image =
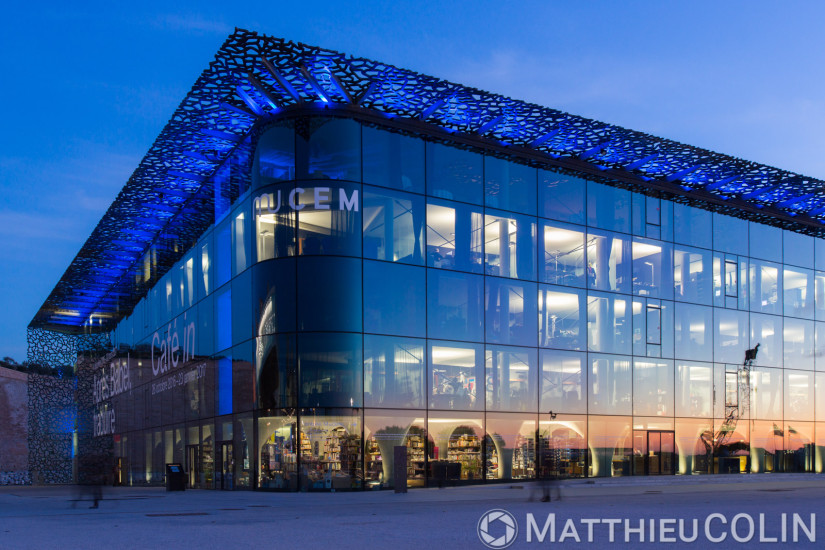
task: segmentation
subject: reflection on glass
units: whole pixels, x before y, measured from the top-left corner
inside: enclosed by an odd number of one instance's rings
[[[783,471],[781,464],[781,457],[784,450],[784,442],[785,436],[781,420],[751,421],[751,444],[750,448],[751,472],[756,473]]]
[[[540,210],[539,215],[546,218],[580,224],[584,224],[584,214],[585,180],[580,178],[546,170],[539,170],[539,200]]]
[[[782,467],[784,472],[814,472],[816,468],[816,450],[813,443],[814,439],[814,424],[811,422],[801,422],[797,421],[789,422],[786,417],[785,432],[785,449],[782,455]]]
[[[539,449],[540,473],[542,478],[572,478],[585,477],[587,473],[587,421],[585,416],[573,415],[565,415],[563,420],[559,417],[554,421],[549,414],[541,414],[539,422]]]
[[[406,191],[424,193],[424,142],[419,139],[383,130],[363,126],[363,160],[364,182],[385,187],[390,187]]]
[[[299,445],[301,460],[300,486],[309,490],[327,490],[356,489],[361,487],[363,477],[361,472],[362,452],[360,411],[344,411],[339,415],[327,415],[316,413],[315,409],[306,410],[302,411]]]
[[[814,407],[815,393],[814,372],[808,372],[789,370],[784,370],[784,416],[785,420],[814,421]]]
[[[399,446],[406,446],[406,482],[408,487],[421,487],[425,485],[426,475],[426,461],[425,457],[427,448],[432,448],[432,439],[428,440],[426,428],[426,411],[390,410],[382,411],[366,411],[364,420],[365,442],[364,458],[365,462],[365,484],[367,488],[377,489],[394,487],[395,460],[394,447]]]
[[[747,312],[723,309],[714,309],[714,360],[723,363],[738,364],[743,361],[745,350],[750,349],[748,334],[748,316]],[[760,347],[759,354],[763,353]]]
[[[430,392],[429,407],[434,409],[473,410],[482,409],[483,403],[478,397],[478,385],[484,378],[484,367],[483,346],[474,344],[438,343],[431,341],[429,345],[429,374]]]
[[[483,341],[484,330],[483,319],[483,276],[437,270],[427,270],[427,300],[428,328],[429,334],[451,339],[470,341]]]
[[[488,346],[486,353],[486,402],[488,411],[535,411],[537,396],[537,363],[536,350],[510,347]]]
[[[689,304],[675,303],[675,354],[677,358],[690,359],[702,361],[713,361],[713,325],[712,321],[713,315],[713,308]]]
[[[588,350],[593,351],[619,353],[628,355],[631,353],[630,300],[622,297],[597,293],[593,293],[588,296]]]
[[[712,365],[708,364],[685,361],[678,361],[676,366],[677,372],[675,409],[677,417],[711,417],[713,396]]]
[[[298,334],[300,386],[299,405],[307,407],[360,407],[362,403],[363,362],[361,336],[356,334]]]
[[[398,338],[366,335],[365,340],[364,363],[364,398],[366,407],[384,407],[425,408],[424,346],[423,340],[407,338]]]
[[[675,300],[711,305],[712,295],[712,283],[711,256],[710,252],[698,249],[676,248],[674,252],[674,278]]]
[[[494,278],[486,278],[485,306],[486,332],[487,341],[504,344],[536,346],[537,325],[536,283],[517,282]]]
[[[297,403],[297,371],[295,343],[295,335],[259,336],[255,342],[256,375],[258,394],[258,408],[266,409],[295,407]]]
[[[536,223],[533,219],[515,215],[502,216],[489,214],[489,209],[485,219],[484,241],[485,269],[486,274],[504,277],[534,280],[536,276],[535,258],[536,254]]]
[[[427,265],[433,267],[483,273],[483,217],[481,213],[461,205],[443,206],[436,204],[427,204]]]
[[[585,339],[584,326],[586,322],[585,307],[585,291],[545,285],[539,285],[539,330],[540,346],[563,349],[580,350],[585,349]]]
[[[549,283],[561,284],[567,286],[585,286],[585,271],[584,267],[585,253],[585,248],[584,244],[585,234],[574,226],[544,222],[542,225],[543,229],[543,237],[540,242],[543,257],[542,272],[542,280]]]
[[[535,417],[529,419],[521,415],[501,413],[487,413],[486,418],[487,435],[485,439],[485,455],[486,475],[487,479],[535,479],[536,459],[535,446],[536,422]]]
[[[295,137],[291,121],[286,121],[266,130],[259,139],[255,155],[253,170],[253,186],[260,187],[281,181],[291,180],[295,179]]]
[[[629,293],[631,289],[631,243],[626,239],[614,234],[589,232],[587,238],[587,271],[588,287],[596,289]]]
[[[420,298],[426,294],[426,274],[424,268],[383,262],[364,261],[364,331],[371,333],[424,337],[426,333],[426,319],[425,302]]]
[[[783,412],[783,371],[778,369],[755,367],[751,373],[751,385],[753,389],[753,395],[751,403],[751,417],[759,419],[767,419],[782,418]]]
[[[428,195],[445,199],[471,203],[480,205],[483,201],[483,156],[473,152],[430,142],[426,142],[426,178]]]
[[[607,477],[626,476],[631,474],[632,438],[631,421],[630,417],[612,416],[603,417],[592,415],[588,417],[588,433],[589,447],[592,454],[590,477]]]
[[[782,314],[782,306],[781,295],[779,290],[781,286],[781,272],[779,266],[758,260],[751,260],[750,272],[751,310],[765,313]]]
[[[814,322],[790,318],[784,318],[784,366],[788,368],[810,370],[814,370]]]
[[[756,365],[781,367],[783,358],[783,318],[771,315],[764,315],[752,313],[750,316],[751,340],[750,349],[760,344],[759,350],[755,362]]]
[[[676,452],[678,456],[677,473],[684,475],[695,474],[705,474],[712,473],[711,447],[705,443],[709,436],[712,437],[712,421],[703,419],[698,420],[677,418],[675,422],[675,434]]]
[[[633,414],[648,416],[671,416],[673,412],[673,405],[674,401],[673,390],[674,374],[672,361],[648,359],[634,359],[633,372]]]
[[[629,358],[617,356],[591,354],[589,357],[591,366],[588,378],[588,412],[592,414],[631,414],[632,408],[632,376]]]
[[[424,253],[424,201],[422,197],[389,191],[365,190],[364,195],[364,258],[423,265]]]
[[[587,222],[589,226],[598,227],[603,229],[625,233],[630,233],[631,225],[631,195],[630,191],[589,181],[587,181]]]
[[[567,413],[578,413],[582,414],[587,412],[586,391],[586,357],[584,353],[541,350],[541,393],[540,410]]]
[[[784,302],[784,314],[787,316],[799,317],[807,319],[814,319],[814,302],[813,298],[814,278],[813,271],[800,268],[792,268],[786,267],[783,272],[783,280],[784,290],[783,294]]]
[[[303,126],[302,131],[298,132],[299,160],[299,179],[323,179],[361,181],[361,128],[359,123],[350,119],[341,119],[313,117]]]
[[[484,163],[485,183],[485,204],[490,207],[532,215],[536,215],[536,169],[528,166],[485,155]]]

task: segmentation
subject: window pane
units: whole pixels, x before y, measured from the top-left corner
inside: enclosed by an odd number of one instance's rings
[[[291,121],[284,121],[266,130],[259,140],[255,155],[253,170],[253,186],[257,188],[278,182],[295,179],[295,136]]]
[[[486,293],[485,297],[486,335],[488,342],[505,344],[535,346],[537,337],[537,314],[536,283],[520,283],[489,277],[486,280]]]
[[[426,142],[427,194],[436,197],[481,205],[483,201],[483,156],[469,151],[430,142]]]
[[[482,344],[462,344],[450,342],[429,341],[429,408],[455,410],[481,410],[484,402],[478,398],[478,384],[484,380],[484,353]]]
[[[588,264],[587,268],[588,286],[595,289],[631,293],[631,243],[627,239],[615,234],[599,232],[589,232],[587,239],[587,258]]]
[[[672,416],[674,411],[673,406],[674,401],[673,390],[674,379],[673,362],[669,361],[649,359],[634,359],[633,390],[633,414],[647,416]]]
[[[297,376],[296,339],[294,335],[266,335],[256,338],[256,363],[258,398],[258,408],[267,409],[297,407]]]
[[[486,418],[487,435],[486,440],[486,451],[487,479],[531,479],[535,477],[536,459],[535,445],[536,429],[536,417],[527,418],[523,415],[518,415],[502,413],[487,413]]]
[[[751,260],[750,270],[751,310],[765,313],[782,314],[782,304],[780,288],[782,287],[781,277],[782,273],[780,266],[759,260]]]
[[[740,364],[743,360],[745,350],[750,348],[748,338],[748,316],[747,312],[723,309],[714,309],[714,360],[721,363]]]
[[[588,458],[587,417],[583,415],[567,416],[563,419],[553,420],[551,414],[539,414],[539,459],[542,463],[538,474],[542,476],[558,476],[562,478],[580,478],[588,475]]]
[[[785,377],[784,382],[784,388],[785,392],[784,401],[784,416],[785,420],[814,421],[814,399],[815,392],[814,373],[790,370],[785,369],[784,372]]]
[[[433,440],[428,438],[426,427],[426,413],[406,410],[391,410],[371,411],[367,410],[364,416],[365,452],[365,464],[366,484],[368,488],[388,488],[396,486],[394,476],[395,467],[394,460],[394,446],[406,446],[406,487],[424,487],[426,482],[426,464],[425,460],[427,449],[433,447],[427,443]]]
[[[301,418],[300,446],[302,467],[306,469],[306,473],[301,478],[302,486],[310,490],[347,489],[357,489],[361,487],[363,476],[362,464],[361,411],[344,410],[335,415],[327,415],[314,411],[306,411]]]
[[[793,232],[787,230],[783,232],[783,240],[784,262],[792,265],[811,268],[814,268],[814,237]]]
[[[380,262],[364,261],[364,331],[372,333],[425,337],[426,331],[425,302],[420,298],[426,294],[426,277],[425,268]]]
[[[535,218],[529,218],[513,214],[509,215],[499,215],[489,209],[485,218],[485,228],[484,245],[486,274],[521,279],[536,280],[536,227]]]
[[[340,258],[301,258],[298,263],[297,289],[298,319],[298,329],[304,331],[343,331],[362,332],[362,272],[360,259]]]
[[[483,273],[483,215],[470,207],[454,204],[448,205],[427,204],[427,246],[428,266],[446,269],[452,269],[479,273]]]
[[[424,142],[419,139],[392,132],[368,127],[363,127],[363,157],[364,182],[384,187],[388,187],[418,193],[424,193]]]
[[[485,206],[531,215],[536,215],[536,192],[537,170],[526,165],[510,162],[487,155],[484,160],[485,178]]]
[[[424,253],[424,201],[423,197],[402,193],[365,188],[364,195],[364,258],[423,265]]]
[[[631,308],[630,300],[626,298],[594,293],[588,296],[588,350],[593,351],[627,354],[631,354],[631,329],[630,318]]]
[[[551,411],[565,413],[579,413],[583,414],[587,412],[586,389],[586,355],[582,353],[541,350],[542,371],[541,376],[541,396],[540,411]]]
[[[787,316],[800,317],[808,319],[814,319],[814,272],[810,270],[799,268],[792,268],[786,267],[783,272],[784,300],[784,314]]]
[[[679,360],[677,364],[676,397],[675,408],[676,416],[697,417],[712,417],[713,384],[712,377],[712,365]]]
[[[287,203],[290,193],[294,186],[290,184],[284,184],[270,189],[254,198],[253,203],[253,214],[255,221],[255,228],[257,260],[258,261],[295,255],[295,238],[296,212]]]
[[[231,277],[232,264],[231,243],[231,233],[228,219],[225,219],[216,229],[214,235],[215,239],[216,251],[214,258],[215,272],[214,270],[215,282],[215,289],[228,282]]]
[[[748,221],[727,216],[722,214],[713,213],[713,222],[714,250],[744,256],[748,254]]]
[[[588,394],[589,406],[588,410],[590,414],[631,414],[632,379],[630,358],[594,354],[589,356],[590,364],[590,371],[588,377],[589,396]]]
[[[681,204],[676,203],[673,205],[674,211],[674,225],[676,229],[674,233],[674,238],[675,242],[708,249],[712,248],[712,216],[711,212]]]
[[[296,187],[290,194],[288,200],[293,209],[297,210],[299,255],[337,255],[360,256],[362,235],[360,207],[360,184],[339,183],[332,187]]]
[[[366,335],[364,357],[364,406],[369,407],[425,408],[424,340]]]
[[[815,318],[819,321],[825,320],[825,272],[815,272],[814,287]]]
[[[540,325],[539,330],[540,346],[545,347],[575,350],[585,350],[585,325],[586,321],[585,306],[585,294],[584,290],[567,289],[562,287],[539,285],[539,315]]]
[[[537,351],[534,349],[488,346],[486,352],[486,394],[487,410],[494,411],[535,412],[537,405]]]
[[[713,361],[713,308],[689,304],[675,303],[675,353],[677,358],[690,359],[701,361]]]
[[[751,376],[751,382],[754,389],[751,407],[751,414],[753,418],[764,419],[781,419],[783,414],[783,370],[757,367],[752,369]]]
[[[300,405],[307,407],[362,407],[362,379],[363,375],[362,348],[362,336],[358,334],[298,334],[300,386]]]
[[[298,179],[324,179],[361,181],[361,126],[355,120],[312,117],[307,121],[297,140],[299,162]]]
[[[749,249],[751,257],[782,263],[782,237],[783,229],[769,226],[756,222],[749,222]]]
[[[672,279],[673,273],[671,254],[671,245],[658,241],[651,241],[635,239],[632,245],[633,257],[633,284],[634,294],[659,298],[673,298],[673,283]]]
[[[814,370],[814,322],[789,318],[785,318],[783,323],[784,325],[784,364],[785,368],[809,370]]]
[[[587,221],[588,225],[608,230],[630,233],[631,214],[630,201],[630,192],[625,190],[587,181]]]
[[[783,358],[783,327],[782,318],[777,316],[754,314],[750,315],[751,340],[749,348],[753,348],[758,344],[760,345],[756,359],[755,364],[766,366],[781,367]],[[741,350],[739,363],[744,356]]]
[[[294,260],[281,260],[272,262],[265,262],[254,267],[252,282],[253,286],[252,305],[254,309],[257,335],[291,332],[295,331],[295,301],[294,297],[296,292],[295,273],[296,266]]]
[[[428,308],[428,334],[458,340],[483,342],[484,329],[483,322],[483,307],[482,302],[484,281],[482,276],[465,274],[440,270],[428,270],[427,300]]]
[[[430,461],[445,461],[454,465],[460,465],[460,469],[451,480],[482,480],[483,468],[482,443],[484,439],[484,421],[482,413],[453,412],[443,411],[428,414],[428,431],[434,441],[429,455]]]
[[[542,278],[543,282],[582,287],[586,286],[584,265],[585,259],[585,233],[576,226],[542,222],[542,237],[538,240],[542,251],[543,263],[540,267],[542,271]]]
[[[711,305],[712,301],[712,268],[710,252],[699,249],[679,248],[674,249],[674,278],[675,300]]]
[[[249,232],[247,226],[246,221],[247,217],[245,211],[235,215],[233,222],[232,243],[234,252],[233,275],[240,273],[246,269],[249,265],[250,260],[249,243],[247,236]]]
[[[540,215],[547,218],[574,223],[584,224],[585,187],[587,183],[583,179],[555,172],[544,170],[538,170]]]

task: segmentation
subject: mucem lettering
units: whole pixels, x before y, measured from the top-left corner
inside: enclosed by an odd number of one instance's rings
[[[285,197],[281,190],[271,193],[265,193],[255,198],[253,202],[254,216],[279,213],[283,207],[293,211],[300,211],[311,205],[314,210],[331,210],[333,189],[326,187],[316,187],[313,191],[313,201],[310,205],[301,203],[300,198],[307,190],[296,186]],[[338,188],[338,210],[359,211],[359,190],[353,190],[349,197],[345,188]]]

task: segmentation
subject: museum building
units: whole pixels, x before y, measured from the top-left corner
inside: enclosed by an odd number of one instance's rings
[[[182,463],[192,488],[298,490],[377,489],[395,486],[394,447],[405,446],[407,486],[523,480],[543,475],[574,477],[823,471],[825,463],[825,240],[825,182],[339,53],[239,30],[232,34],[182,103],[29,326],[30,361],[77,364],[74,427],[60,440],[74,467],[91,446],[112,457],[117,482],[128,485],[163,485],[166,463]]]

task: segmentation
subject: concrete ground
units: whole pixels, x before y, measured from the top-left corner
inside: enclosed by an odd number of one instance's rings
[[[344,550],[485,548],[478,536],[479,519],[490,509],[503,509],[513,515],[519,531],[510,548],[536,548],[544,546],[599,548],[658,546],[662,537],[680,540],[677,522],[675,533],[661,530],[660,519],[684,519],[687,539],[692,533],[692,519],[698,519],[699,534],[695,542],[660,544],[688,548],[720,548],[704,535],[704,524],[713,512],[723,515],[726,526],[718,516],[710,521],[710,537],[727,536],[721,545],[748,548],[760,545],[759,515],[764,513],[763,541],[775,537],[779,542],[765,542],[769,546],[782,546],[782,513],[787,514],[785,538],[790,546],[794,533],[792,514],[799,513],[809,528],[811,512],[816,514],[816,543],[810,543],[803,529],[796,529],[800,542],[794,546],[822,548],[825,537],[825,476],[804,474],[772,474],[765,475],[626,478],[569,481],[562,484],[562,500],[544,503],[529,499],[542,493],[534,483],[410,490],[406,495],[391,492],[283,493],[194,491],[170,493],[154,488],[107,488],[99,509],[89,509],[90,501],[78,501],[75,487],[0,487],[0,549],[171,548],[278,548]],[[614,519],[614,542],[609,542],[609,523],[592,523],[594,542],[588,542],[588,524],[581,519]],[[747,542],[734,541],[734,534],[742,540],[749,534],[748,519],[739,517],[735,534],[730,526],[737,514],[746,514],[755,521],[753,538]],[[636,529],[641,518],[645,523],[645,545],[641,544],[639,532],[629,531],[630,543],[625,542],[625,519]],[[552,512],[555,523],[556,543],[551,542],[552,527],[548,526],[543,543],[536,540]],[[495,538],[506,534],[504,523],[491,522],[487,531]],[[649,543],[651,519],[654,523],[655,543]],[[528,528],[528,513],[537,527]],[[566,532],[564,543],[557,541]]]

